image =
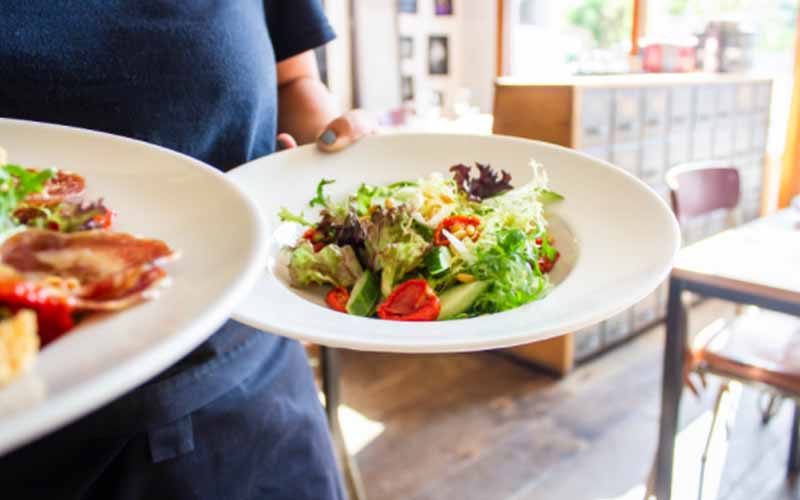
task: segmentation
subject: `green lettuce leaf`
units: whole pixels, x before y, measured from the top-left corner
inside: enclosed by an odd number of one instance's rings
[[[384,296],[388,296],[403,276],[420,266],[431,244],[413,228],[413,220],[406,208],[400,207],[375,211],[365,224],[366,238],[364,242],[367,264],[372,270],[381,272],[381,291]]]
[[[348,245],[341,247],[335,244],[328,244],[318,252],[314,252],[313,246],[309,241],[305,240],[292,250],[289,265],[289,271],[292,282],[298,286],[303,286],[329,284],[336,286],[351,287],[361,275],[363,270],[352,247]]]

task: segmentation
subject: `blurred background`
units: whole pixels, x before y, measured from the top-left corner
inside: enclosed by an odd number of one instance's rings
[[[639,177],[670,203],[670,190],[664,177],[673,166],[704,161],[737,169],[742,183],[737,223],[755,220],[787,206],[800,190],[798,114],[800,99],[796,47],[798,36],[798,0],[324,0],[339,39],[317,52],[324,79],[344,108],[362,107],[378,115],[383,131],[498,133],[554,142],[611,162]],[[602,323],[556,339],[504,351],[454,355],[398,355],[341,351],[341,419],[346,450],[364,499],[642,499],[656,446],[667,292],[666,283],[639,304]],[[697,396],[684,397],[676,461],[675,499],[703,498],[752,499],[800,499],[800,488],[784,479],[792,405],[768,400],[759,390],[745,389],[726,446],[706,476],[709,486],[700,489],[699,466],[714,412],[717,379]],[[696,243],[731,226],[730,217],[714,212],[681,225],[685,244]],[[742,312],[730,304],[705,299],[692,308],[691,333]],[[774,414],[768,425],[763,423],[765,411]],[[785,272],[800,272],[791,264]]]

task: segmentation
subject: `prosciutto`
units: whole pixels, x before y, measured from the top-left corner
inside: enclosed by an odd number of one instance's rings
[[[37,193],[32,193],[22,202],[30,206],[49,206],[56,205],[64,201],[79,198],[85,191],[86,184],[84,178],[80,175],[75,173],[58,170],[54,176],[47,180],[42,191]]]
[[[145,299],[158,283],[167,275],[160,266],[176,257],[176,253],[160,240],[138,238],[128,234],[97,230],[67,233],[36,229],[28,229],[9,238],[0,248],[0,259],[4,265],[13,269],[27,280],[45,283],[49,286],[59,289],[71,297],[76,310],[120,310]]]

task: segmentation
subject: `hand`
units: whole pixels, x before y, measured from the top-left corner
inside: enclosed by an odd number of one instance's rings
[[[318,148],[323,151],[331,153],[339,151],[356,142],[363,137],[375,133],[377,127],[373,115],[362,110],[352,110],[335,119],[327,125],[316,141]],[[290,134],[282,133],[277,136],[278,151],[297,147],[297,142]]]

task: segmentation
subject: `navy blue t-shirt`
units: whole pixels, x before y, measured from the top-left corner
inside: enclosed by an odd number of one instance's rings
[[[0,17],[0,116],[50,122],[105,131],[154,143],[187,154],[224,171],[274,151],[277,115],[276,62],[324,44],[334,36],[318,0],[27,0],[4,3]],[[248,367],[272,354],[279,340],[231,321],[187,358],[161,376],[161,380],[189,372],[196,384],[168,384],[185,388],[183,393],[164,395],[171,418],[217,397],[246,377]],[[208,228],[216,233],[223,234],[225,228]]]
[[[97,129],[154,143],[187,154],[224,170],[273,152],[276,133],[276,62],[328,42],[334,36],[317,0],[27,0],[18,2],[4,2],[0,16],[0,115]]]

